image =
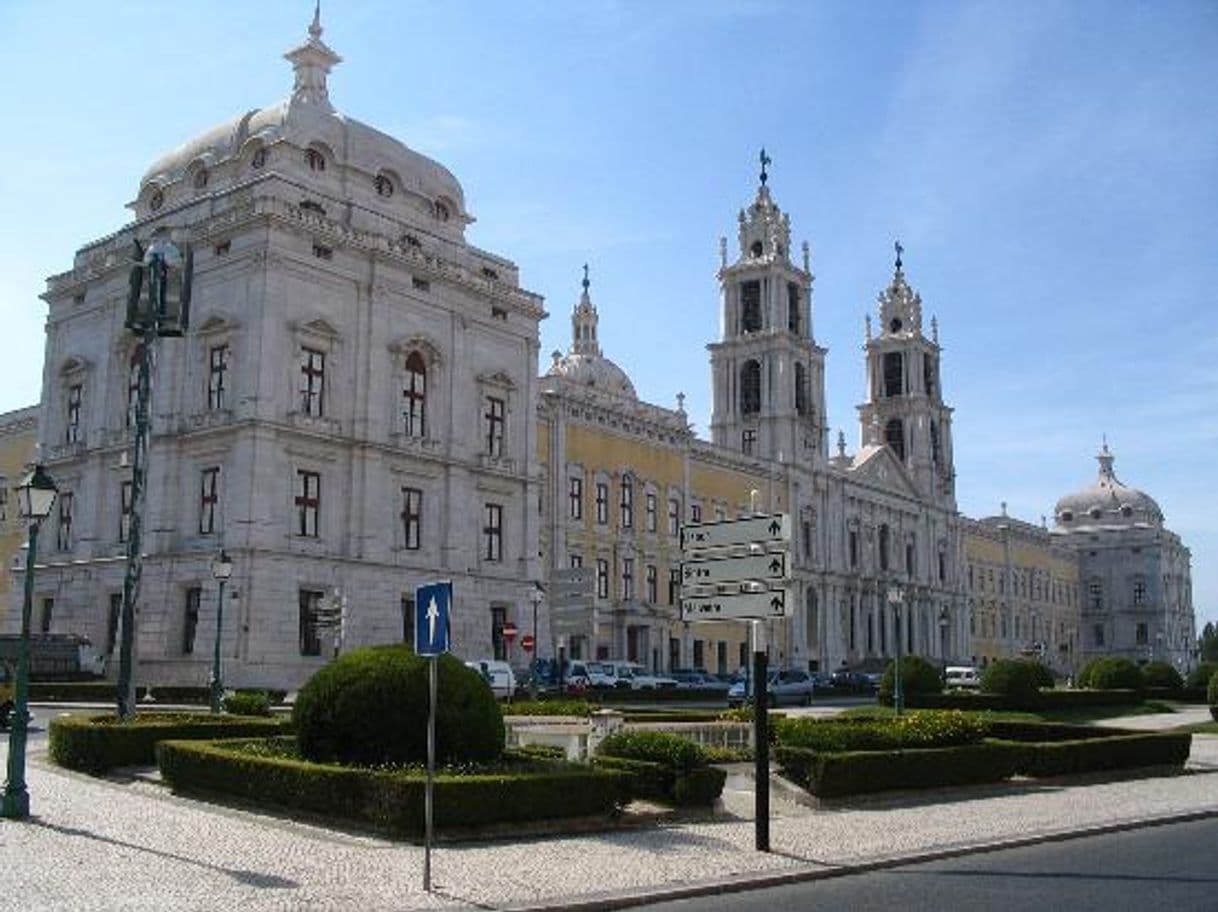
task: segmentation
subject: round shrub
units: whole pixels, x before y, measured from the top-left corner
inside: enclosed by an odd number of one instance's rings
[[[901,656],[902,691],[904,695],[928,693],[939,693],[943,690],[939,667],[919,655]],[[895,669],[896,661],[889,663],[881,679],[878,692],[879,702],[887,704],[892,704],[895,685]]]
[[[366,765],[422,763],[426,761],[428,710],[428,659],[418,656],[406,645],[361,648],[345,653],[318,671],[299,691],[292,715],[301,754],[314,761],[335,761]],[[494,694],[479,673],[448,654],[438,658],[438,690],[436,720],[436,756],[439,763],[490,762],[499,758],[504,750],[505,728]]]
[[[1140,691],[1144,685],[1140,668],[1130,659],[1117,656],[1106,656],[1091,661],[1084,668],[1080,678],[1080,684],[1085,687],[1101,690],[1124,689]]]
[[[1042,687],[1052,688],[1054,683],[1051,672],[1038,662],[1028,659],[999,659],[986,667],[981,678],[981,692],[1002,695],[1018,701],[1034,700]]]
[[[1186,679],[1186,687],[1193,689],[1202,689],[1206,688],[1214,674],[1218,672],[1218,662],[1211,662],[1206,661],[1200,663],[1193,669],[1189,673]]]
[[[264,691],[239,690],[225,696],[223,700],[224,711],[230,714],[248,716],[267,716],[271,715],[269,695]]]
[[[703,748],[696,742],[671,733],[655,731],[619,731],[605,738],[598,747],[598,753],[607,756],[658,763],[679,771],[686,771],[706,765],[707,761]]]
[[[1143,685],[1147,687],[1167,689],[1175,691],[1180,690],[1184,684],[1183,678],[1180,674],[1169,662],[1157,661],[1142,667]]]

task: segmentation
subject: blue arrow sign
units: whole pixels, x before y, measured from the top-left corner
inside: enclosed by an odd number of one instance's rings
[[[415,651],[417,655],[432,656],[447,652],[450,648],[450,626],[449,622],[452,597],[452,581],[444,581],[421,586],[416,589],[415,607],[416,611],[415,626]]]

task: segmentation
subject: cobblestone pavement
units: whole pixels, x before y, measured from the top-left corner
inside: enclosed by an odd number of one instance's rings
[[[1218,772],[1218,736],[1196,736],[1191,763],[1200,771],[1178,776],[1103,782],[1022,784],[904,794],[809,807],[775,792],[771,855],[753,852],[753,827],[744,790],[727,793],[725,815],[717,820],[638,830],[474,844],[442,844],[433,852],[433,894],[421,891],[423,848],[294,822],[261,813],[229,809],[175,796],[156,784],[95,779],[51,767],[41,746],[32,750],[28,777],[34,816],[25,823],[0,820],[0,910],[192,910],[197,909],[302,910],[560,907],[573,901],[633,892],[653,893],[696,884],[865,863],[1203,811],[1218,813]]]

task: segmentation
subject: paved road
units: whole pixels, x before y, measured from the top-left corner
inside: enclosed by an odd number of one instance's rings
[[[1148,909],[1164,909],[1173,912],[1214,912],[1218,907],[1218,873],[1214,865],[1218,843],[1218,818],[1024,847],[767,889],[640,906],[653,912],[713,912],[720,909],[735,912],[802,912],[809,909],[848,910],[852,912],[942,912],[947,909],[992,912],[1066,909],[1072,912],[1144,912]]]

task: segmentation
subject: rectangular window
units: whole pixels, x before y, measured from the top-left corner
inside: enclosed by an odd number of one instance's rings
[[[938,551],[938,578],[941,583],[946,580],[946,556],[944,551]]]
[[[125,419],[125,427],[131,428],[135,426],[137,417],[139,390],[139,366],[141,358],[138,346],[136,352],[132,357],[128,371],[128,378]]]
[[[75,384],[70,387],[67,394],[66,411],[65,442],[69,444],[79,442],[80,438],[80,414],[83,391],[82,384]]]
[[[696,523],[700,523],[702,520],[702,510],[700,504],[692,504],[690,508],[691,516],[691,522]]]
[[[486,503],[484,512],[485,520],[483,532],[484,542],[484,548],[483,555],[486,560],[498,562],[502,560],[502,505],[491,503]]]
[[[648,491],[645,496],[645,515],[646,531],[653,533],[657,530],[657,502],[655,493]]]
[[[1100,647],[1105,646],[1105,639],[1104,628],[1102,624],[1096,624],[1093,629],[1094,645]]]
[[[0,523],[6,523],[8,519],[8,488],[5,483],[6,479],[0,476]]]
[[[812,554],[812,525],[810,521],[805,520],[801,524],[802,551],[805,559],[810,561]]]
[[[209,353],[208,398],[208,410],[217,410],[225,408],[226,398],[226,374],[228,367],[228,358],[229,350],[228,346],[223,344],[210,347]]]
[[[1103,602],[1102,585],[1099,580],[1091,580],[1088,585],[1088,589],[1092,610],[1103,610]]]
[[[120,491],[120,523],[118,537],[118,542],[128,542],[130,535],[130,529],[132,513],[133,485],[131,481],[122,481]]]
[[[57,550],[62,551],[70,550],[72,543],[72,530],[73,496],[72,492],[61,491],[57,497],[58,510],[56,544]]]
[[[646,600],[648,604],[656,604],[658,595],[658,584],[657,569],[655,565],[650,564],[646,566],[645,574],[646,588]]]
[[[310,590],[300,589],[299,594],[299,651],[302,656],[321,656],[321,645],[318,624],[318,611],[324,592],[317,590]]]
[[[1144,605],[1146,598],[1146,585],[1144,581],[1140,580],[1135,580],[1133,587],[1133,603],[1136,607]]]
[[[218,502],[218,487],[219,467],[211,467],[202,470],[201,477],[200,507],[199,518],[199,534],[213,534],[215,530],[216,510]]]
[[[109,598],[106,635],[105,655],[112,655],[117,641],[117,637],[120,621],[123,598],[122,593],[110,593]]]
[[[603,525],[608,523],[608,485],[599,481],[596,485],[596,519],[597,523]]]
[[[596,593],[598,598],[607,599],[609,595],[609,566],[607,560],[598,558],[596,562]]]
[[[503,453],[504,436],[505,404],[503,399],[495,397],[487,397],[487,410],[484,416],[486,424],[486,453],[493,457],[501,457]]]
[[[757,441],[757,430],[749,428],[742,431],[742,453],[745,455],[754,455]]]
[[[629,529],[633,527],[633,481],[628,477],[624,477],[621,486],[621,499],[620,503],[621,513],[621,527],[624,529]]]
[[[52,624],[54,605],[54,598],[47,597],[42,600],[40,624],[40,629],[41,633],[46,634],[50,633]]]
[[[406,375],[402,395],[403,433],[408,437],[426,437],[426,364],[419,352],[412,352],[406,362]]]
[[[402,619],[402,642],[413,648],[415,644],[415,602],[412,596],[403,594],[400,600]]]
[[[668,503],[668,532],[670,536],[678,536],[680,529],[680,502],[675,498],[669,498]]]
[[[679,567],[670,568],[668,587],[668,604],[673,605],[678,605],[680,600],[680,591],[681,583]]]
[[[301,402],[301,411],[307,416],[320,417],[324,414],[325,353],[314,349],[301,348],[301,384],[300,388]]]
[[[421,540],[422,490],[404,486],[401,490],[403,506],[401,516],[403,525],[404,547],[408,550],[419,550]]]
[[[705,665],[704,641],[695,639],[693,642],[693,653],[692,658],[693,668],[698,669],[703,669]]]
[[[569,480],[569,515],[572,520],[582,520],[582,478],[578,477],[571,477]]]
[[[911,578],[915,575],[916,568],[915,563],[915,546],[907,542],[905,550],[905,567],[907,575]]]
[[[621,596],[623,600],[632,600],[634,597],[634,558],[622,558],[622,589]]]
[[[858,532],[852,529],[848,534],[848,549],[849,565],[851,569],[857,569],[859,560]]]
[[[1144,646],[1149,644],[1148,626],[1147,622],[1139,622],[1136,626],[1135,631],[1136,645]]]
[[[583,558],[581,554],[571,553],[568,557],[568,566],[571,568],[579,568],[583,566]]]
[[[202,591],[200,587],[191,587],[186,590],[185,597],[181,647],[181,654],[186,655],[193,654],[197,630]]]
[[[725,510],[721,507],[716,507],[714,511],[715,522],[723,522],[726,518],[726,514]]]
[[[297,470],[297,491],[294,502],[297,510],[296,532],[298,536],[319,538],[320,482],[320,474],[316,472]]]

